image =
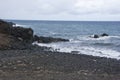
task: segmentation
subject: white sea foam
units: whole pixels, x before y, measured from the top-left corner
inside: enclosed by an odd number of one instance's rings
[[[13,25],[13,27],[16,27],[20,26],[25,27],[25,25],[18,24],[14,24],[16,25]]]
[[[109,44],[107,48],[105,45],[102,44],[112,43],[113,45],[110,46],[114,47],[114,44],[119,44],[120,42],[120,37],[116,36],[110,36],[108,37],[104,37],[97,39],[91,39],[86,37],[85,39],[85,37],[78,39],[71,39],[70,42],[66,42],[54,43],[46,44],[38,43],[34,43],[40,46],[44,46],[51,47],[55,50],[58,50],[60,52],[78,52],[78,54],[83,54],[96,56],[105,57],[111,58],[120,59],[120,52],[116,50],[112,49],[114,48],[109,48]],[[95,45],[94,44],[94,43],[100,43]],[[100,46],[103,45],[103,47]],[[100,44],[102,45],[99,45]]]
[[[59,33],[53,32],[48,32],[53,35],[55,35]]]
[[[70,41],[73,42],[78,42],[82,41],[84,43],[94,44],[95,43],[108,44],[120,45],[120,36],[109,36],[97,38],[93,38],[86,36],[82,37],[77,37],[77,39],[73,40]]]

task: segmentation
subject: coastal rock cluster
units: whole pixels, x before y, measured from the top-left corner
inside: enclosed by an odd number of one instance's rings
[[[106,33],[104,33],[100,35],[95,34],[89,37],[95,38],[98,38],[108,36],[110,36]]]
[[[10,22],[5,22],[7,21],[0,20],[0,48],[1,50],[8,49],[22,49],[27,47],[28,45],[28,44],[32,43],[33,34],[33,30],[30,28],[16,27],[18,26],[14,27],[13,28],[14,23]]]
[[[40,43],[49,43],[53,42],[66,41],[70,41],[66,39],[57,38],[47,37],[40,37],[36,35],[34,35],[34,31],[30,28],[24,28],[20,26],[15,26],[14,27],[15,23],[3,21],[4,20],[0,20],[0,48],[1,50],[4,49],[2,50],[7,49],[23,49],[31,47],[33,42],[36,41]]]

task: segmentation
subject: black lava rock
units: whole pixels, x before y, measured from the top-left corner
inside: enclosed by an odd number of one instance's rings
[[[60,41],[64,42],[69,41],[68,39],[57,38],[47,37],[40,36],[40,37],[36,35],[34,37],[34,41],[37,41],[39,43],[45,43],[58,42],[62,42]]]
[[[21,40],[22,42],[22,40],[27,42],[32,41],[33,37],[33,30],[30,28],[17,27],[13,27],[11,30],[11,35]]]
[[[92,36],[95,38],[99,38],[99,36],[97,35]]]
[[[100,35],[103,37],[106,36],[110,36],[108,34],[104,33]]]

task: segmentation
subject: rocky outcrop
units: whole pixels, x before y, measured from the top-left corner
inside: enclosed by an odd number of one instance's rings
[[[0,20],[0,33],[6,34],[10,34],[10,31],[12,30],[10,30],[12,26],[12,25],[7,22],[6,22],[2,20]]]
[[[5,22],[7,21],[0,20],[0,49],[4,49],[2,50],[7,49],[22,49],[28,47],[29,44],[32,43],[33,39],[33,30],[30,28],[16,27],[18,26],[14,27],[13,28],[14,23],[10,22]]]
[[[33,30],[30,28],[16,27],[12,27],[11,32],[10,34],[18,39],[22,41],[28,42],[32,42],[33,36]]]
[[[2,20],[0,20],[0,49],[25,49],[31,47],[33,42],[36,41],[40,43],[48,43],[55,42],[64,41],[68,41],[70,40],[59,38],[45,37],[38,37],[36,34],[34,37],[33,33],[34,34],[32,29],[30,28],[24,28],[19,26],[15,26],[15,24],[11,22],[7,22]]]
[[[13,27],[14,24],[11,22],[6,22],[2,20],[0,20],[0,33],[12,36],[16,38],[16,39],[20,39],[19,40],[28,42],[32,40],[33,36],[33,30],[30,28],[26,28],[20,27],[16,26],[18,27]]]
[[[39,43],[48,43],[55,42],[59,42],[64,41],[62,42],[70,41],[67,39],[58,38],[46,37],[40,36],[40,37],[36,35],[34,37],[34,41],[37,41]]]

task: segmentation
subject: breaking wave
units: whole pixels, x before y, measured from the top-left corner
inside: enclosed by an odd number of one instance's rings
[[[70,39],[70,42],[64,42],[54,43],[46,44],[40,43],[36,43],[37,45],[42,46],[52,47],[53,49],[58,51],[61,52],[67,52],[79,54],[83,54],[95,56],[105,57],[112,58],[120,59],[120,53],[118,45],[119,47],[120,45],[120,37],[118,36],[111,36],[96,38],[98,39],[87,37],[89,36],[86,36],[82,37],[84,36],[80,37],[82,36],[78,37],[75,39]]]

